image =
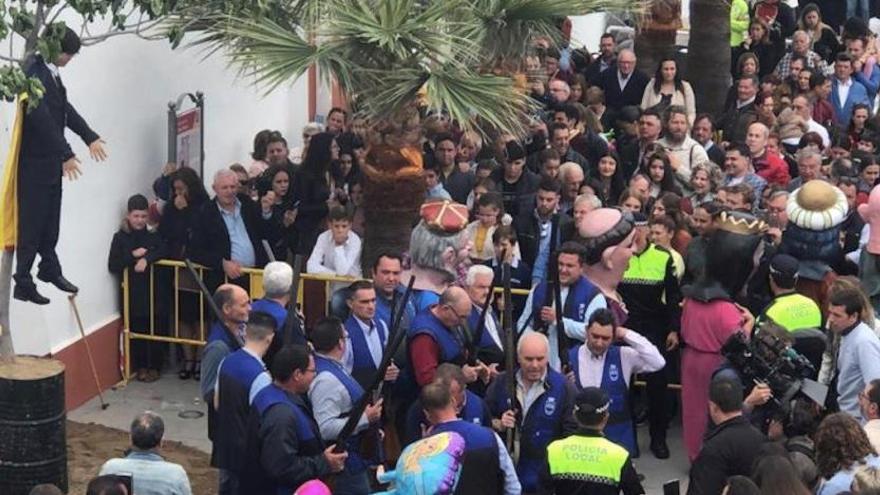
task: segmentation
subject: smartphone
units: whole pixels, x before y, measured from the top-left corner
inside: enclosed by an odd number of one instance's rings
[[[680,495],[680,483],[678,479],[668,481],[663,484],[663,495]]]

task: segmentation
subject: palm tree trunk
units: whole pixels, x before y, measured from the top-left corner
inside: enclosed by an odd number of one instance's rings
[[[673,49],[678,29],[682,27],[681,14],[681,0],[654,0],[640,21],[635,38],[635,49],[637,57],[637,69],[647,74],[654,74],[660,60],[673,54]]]
[[[724,110],[723,106],[730,83],[730,4],[728,0],[690,0],[690,32],[687,63],[687,79],[694,88],[698,88],[695,93],[697,111],[718,115]]]
[[[10,325],[10,317],[9,312],[10,304],[13,257],[13,251],[4,249],[0,261],[0,361],[7,359],[11,359],[15,356]]]
[[[363,198],[364,218],[364,239],[361,258],[363,273],[369,274],[374,262],[382,252],[388,252],[400,255],[408,251],[411,231],[418,218],[420,205],[424,202],[426,190],[422,171],[421,154],[416,148],[410,148],[408,153],[402,154],[400,149],[387,145],[372,146],[367,157],[363,177],[364,194]]]

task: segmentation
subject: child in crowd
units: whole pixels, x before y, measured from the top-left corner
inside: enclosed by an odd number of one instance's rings
[[[342,207],[337,206],[330,209],[328,217],[329,228],[319,235],[315,246],[307,262],[307,272],[313,274],[323,274],[344,277],[360,278],[362,274],[360,261],[362,244],[359,236],[351,231],[351,220],[346,210]],[[330,287],[332,292],[350,284],[343,282],[333,282]]]
[[[494,258],[492,237],[497,227],[505,221],[509,224],[511,220],[509,216],[503,213],[503,202],[500,194],[493,192],[487,192],[480,195],[476,205],[476,220],[470,223],[466,228],[469,238],[473,241],[469,255],[473,263],[483,263]]]
[[[151,281],[154,292],[165,286],[153,277],[154,271],[150,269],[150,265],[166,256],[164,241],[157,232],[147,229],[148,207],[147,198],[140,194],[128,198],[127,213],[120,228],[114,236],[111,244],[108,262],[109,271],[122,278],[127,269],[129,287],[128,302],[130,319],[129,324],[131,331],[143,334],[151,334],[151,329],[156,333],[167,326],[166,319],[159,316],[168,313],[163,310],[165,298],[155,292],[151,294]],[[139,339],[131,339],[131,366],[137,370],[135,376],[138,381],[153,382],[160,377],[163,359],[166,348],[164,343]],[[155,313],[150,315],[151,300],[155,302]]]

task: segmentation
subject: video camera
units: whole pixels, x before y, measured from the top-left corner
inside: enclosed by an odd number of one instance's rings
[[[740,374],[746,383],[763,383],[769,387],[773,395],[772,407],[782,415],[773,414],[778,417],[787,417],[790,410],[791,402],[800,395],[804,396],[820,404],[824,404],[827,387],[811,379],[817,372],[810,361],[777,337],[766,333],[749,340],[741,330],[730,337],[721,350],[722,354]]]

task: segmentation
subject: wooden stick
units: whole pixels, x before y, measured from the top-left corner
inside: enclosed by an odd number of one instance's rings
[[[99,398],[102,410],[106,410],[109,404],[105,402],[93,357],[83,326],[75,299],[76,294],[69,294],[68,299],[72,306],[77,324],[84,342],[86,349],[89,362],[96,385]]]

